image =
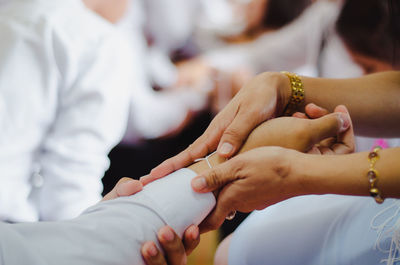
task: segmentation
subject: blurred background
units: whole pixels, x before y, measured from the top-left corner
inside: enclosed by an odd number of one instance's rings
[[[177,154],[199,137],[214,117],[253,76],[266,71],[289,71],[304,75],[318,77],[346,78],[399,68],[399,55],[393,52],[399,44],[399,37],[395,34],[400,28],[399,19],[392,16],[391,1],[375,0],[114,0],[73,0],[84,4],[85,10],[107,24],[108,29],[117,32],[121,40],[107,51],[110,58],[120,56],[126,61],[124,70],[129,78],[115,76],[119,83],[110,83],[108,88],[109,98],[113,97],[118,85],[128,88],[107,111],[108,119],[119,119],[118,105],[126,101],[125,119],[121,119],[118,125],[124,128],[105,149],[111,164],[102,179],[103,195],[109,192],[121,177],[130,177],[138,179],[164,160]],[[46,118],[46,129],[38,139],[37,144],[24,151],[31,158],[25,173],[33,181],[26,195],[34,203],[43,183],[57,177],[57,171],[47,174],[37,156],[53,152],[45,140],[57,127],[64,126],[57,123],[57,118],[64,109],[58,108],[52,118]],[[226,221],[220,230],[202,235],[201,244],[189,258],[189,264],[211,264],[218,242],[234,230],[249,213],[239,213],[233,221]],[[74,46],[60,52],[64,38],[65,24],[58,31],[63,32],[52,39],[49,48],[56,58],[61,75],[85,74],[76,70],[66,71],[75,58],[83,57],[82,62],[87,62],[101,56],[97,42],[90,42],[89,47],[94,47],[89,56]],[[0,10],[5,14],[14,14],[11,19],[29,13],[21,0],[0,0]],[[357,137],[357,150],[369,150],[376,140],[389,146],[394,145],[395,139],[376,139]],[[90,205],[78,199],[72,202],[65,195],[55,207],[63,209],[67,204],[78,212]],[[100,23],[85,31],[68,29],[75,39],[85,38],[96,33],[104,25]],[[74,217],[68,215],[58,218],[47,218],[39,212],[35,218],[15,220],[0,211],[2,220],[25,221],[64,219]],[[100,62],[105,69],[117,69],[118,60]],[[96,128],[98,133],[108,133],[116,126],[105,122],[101,129]],[[70,184],[57,186],[67,189],[74,189],[82,180],[73,180]],[[86,80],[95,90],[98,83],[109,84],[102,81],[104,75],[98,75],[98,82]],[[62,167],[68,167],[64,155],[55,160],[46,163],[60,163]],[[33,9],[48,5],[45,0],[33,0]],[[95,181],[100,183],[104,170],[99,170],[94,176]],[[35,54],[47,54],[46,45],[41,45]],[[74,197],[84,196],[89,191],[80,188]],[[31,26],[26,28],[33,36],[39,28]],[[14,104],[24,105],[20,93]],[[81,146],[79,141],[68,140],[74,147]],[[12,197],[0,197],[0,201],[12,202]],[[73,13],[75,7],[71,5],[65,14]],[[72,17],[66,17],[63,23],[72,23]],[[4,39],[0,49],[6,50],[7,43]],[[70,100],[71,109],[80,103]],[[77,20],[86,14],[76,12]],[[7,132],[7,125],[0,120],[0,124]],[[27,111],[25,120],[30,119],[31,111]],[[0,62],[8,57],[0,53]],[[34,126],[43,126],[43,122],[37,122]],[[68,84],[59,84],[54,87],[64,87]],[[74,149],[76,154],[86,151]],[[4,16],[1,22],[7,24],[7,20]],[[62,20],[62,13],[55,20]],[[3,80],[0,72],[0,87]],[[10,27],[18,33],[17,27]],[[75,131],[71,130],[62,137]],[[65,149],[58,147],[57,152]],[[91,141],[89,136],[85,141]]]

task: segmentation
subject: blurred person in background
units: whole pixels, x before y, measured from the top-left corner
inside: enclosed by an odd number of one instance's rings
[[[397,69],[399,62],[398,54],[393,55],[394,45],[398,45],[398,37],[393,29],[398,26],[398,22],[391,23],[392,18],[387,1],[372,0],[367,2],[357,0],[339,1],[328,1],[322,0],[314,3],[293,22],[279,30],[262,35],[251,42],[236,44],[206,52],[202,57],[206,65],[228,72],[232,72],[238,67],[242,67],[254,73],[259,73],[265,71],[275,71],[288,70],[311,76],[338,78],[357,77],[365,74],[388,70]],[[383,139],[377,140],[372,138],[356,137],[358,151],[369,150],[376,141],[383,142],[383,146],[397,146],[400,142],[396,139]]]
[[[102,191],[101,178],[109,165],[107,155],[112,147],[120,141],[125,130],[129,103],[130,87],[132,83],[130,50],[123,38],[113,25],[124,13],[127,4],[125,0],[116,1],[88,0],[57,1],[45,0],[14,0],[4,2],[0,9],[0,30],[2,38],[0,45],[0,140],[1,151],[0,164],[2,171],[0,190],[0,219],[9,222],[23,222],[45,220],[60,220],[74,217],[81,213],[84,209],[100,200]]]
[[[245,45],[253,42],[262,36],[278,30],[295,19],[311,4],[310,0],[293,1],[289,0],[282,1],[276,0],[239,0],[231,1],[223,0],[213,1],[203,0],[204,10],[200,15],[194,34],[193,40],[198,50],[198,57],[178,65],[179,75],[177,86],[188,87],[186,86],[199,87],[203,84],[213,84],[214,88],[211,94],[213,112],[216,113],[224,107],[227,103],[237,92],[256,72],[253,66],[239,63],[232,63],[229,57],[232,55],[223,56],[228,53],[222,52],[227,48]],[[214,54],[220,59],[217,64],[213,64],[213,60],[209,61],[208,57],[213,57]],[[239,49],[234,51],[240,53]]]

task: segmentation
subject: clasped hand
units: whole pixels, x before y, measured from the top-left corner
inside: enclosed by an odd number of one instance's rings
[[[192,187],[198,192],[219,191],[216,206],[213,211],[200,226],[200,231],[203,232],[215,229],[220,226],[231,211],[236,210],[243,212],[249,212],[256,209],[261,209],[278,202],[296,196],[308,194],[308,188],[304,186],[300,176],[301,172],[292,172],[292,165],[301,161],[302,152],[313,154],[340,154],[349,153],[354,150],[354,135],[350,118],[345,106],[339,106],[335,109],[335,113],[326,115],[327,111],[314,105],[306,106],[307,115],[315,119],[301,119],[308,116],[298,113],[291,117],[286,117],[270,120],[257,127],[249,136],[238,155],[195,178],[192,182]]]

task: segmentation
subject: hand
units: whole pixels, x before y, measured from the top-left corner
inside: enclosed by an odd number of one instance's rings
[[[199,230],[197,226],[191,225],[185,232],[183,242],[170,227],[164,227],[159,231],[158,236],[160,242],[164,250],[165,256],[162,255],[153,242],[146,242],[142,247],[142,254],[145,260],[148,265],[168,264],[172,265],[177,264],[186,264],[186,255],[190,254],[200,242]],[[120,197],[133,195],[143,189],[143,186],[141,182],[127,177],[120,179],[116,185],[102,200],[103,201],[111,200]]]
[[[132,195],[142,190],[143,186],[141,182],[140,181],[125,177],[120,179],[116,185],[109,193],[105,195],[102,201],[105,201],[115,199],[119,197],[128,196]]]
[[[269,205],[291,197],[302,194],[301,185],[290,186],[280,181],[288,180],[286,176],[290,170],[290,163],[285,162],[293,150],[271,147],[265,149],[259,148],[246,152],[258,146],[268,144],[269,139],[278,145],[304,152],[314,149],[316,143],[322,143],[321,139],[334,138],[325,148],[330,148],[331,152],[320,152],[320,154],[341,154],[353,152],[354,148],[354,135],[351,120],[347,110],[344,106],[338,106],[335,110],[341,114],[335,113],[326,115],[320,118],[312,120],[286,117],[274,119],[264,123],[253,131],[241,151],[245,152],[197,177],[192,182],[193,188],[199,192],[204,192],[220,190],[217,200],[217,204],[214,210],[200,226],[202,232],[219,227],[228,213],[234,210],[247,211],[264,208]],[[311,116],[316,117],[326,114],[326,111],[314,105],[309,105],[306,109]],[[278,190],[278,194],[270,193],[268,187],[274,192]],[[291,160],[291,163],[296,163],[296,160]],[[269,138],[264,136],[269,134]]]
[[[296,151],[279,147],[260,147],[238,155],[222,164],[195,178],[192,182],[192,186],[195,191],[203,193],[218,190],[220,190],[215,208],[205,220],[200,225],[200,232],[202,233],[219,228],[222,224],[229,213],[235,210],[243,212],[250,212],[256,209],[263,209],[268,206],[289,198],[295,196],[302,194],[301,185],[290,173],[291,163],[296,163]],[[201,185],[195,181],[202,178],[206,179],[200,183]]]
[[[162,177],[178,169],[193,163],[196,158],[203,157],[218,148],[218,153],[224,157],[230,157],[238,151],[250,132],[260,124],[270,118],[278,115],[282,112],[288,101],[290,94],[290,85],[286,76],[279,73],[264,73],[257,76],[241,89],[227,106],[216,116],[207,129],[196,141],[185,150],[176,156],[165,161],[151,171],[150,175],[146,179],[145,184]]]
[[[159,241],[166,255],[162,255],[161,251],[158,250],[156,244],[151,241],[146,242],[142,247],[141,252],[144,259],[147,265],[181,265],[186,264],[187,260],[187,255],[189,255],[199,243],[200,239],[199,230],[197,226],[191,225],[185,232],[183,242],[179,237],[170,227],[166,226],[160,229],[157,235]]]
[[[350,119],[349,121],[350,123],[349,129],[343,133],[336,136],[338,137],[332,137],[325,139],[319,143],[313,146],[314,147],[307,152],[313,154],[343,154],[352,153],[355,148],[355,142],[353,126]],[[316,105],[312,103],[305,106],[305,113],[300,113],[298,112],[293,114],[293,117],[296,117],[306,119],[310,118],[313,119],[319,118],[329,114],[329,111]],[[348,111],[346,107],[342,105],[335,107],[334,112],[347,113],[348,115]]]

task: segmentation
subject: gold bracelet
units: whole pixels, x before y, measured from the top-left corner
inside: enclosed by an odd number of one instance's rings
[[[285,108],[284,112],[284,115],[288,116],[292,114],[297,110],[298,106],[302,104],[304,101],[305,97],[305,93],[303,84],[301,79],[297,74],[284,71],[280,72],[286,75],[289,79],[292,93],[289,102]]]
[[[379,156],[378,151],[382,149],[380,146],[377,146],[369,153],[368,158],[369,163],[370,163],[368,172],[367,174],[370,185],[370,189],[369,190],[370,194],[375,200],[378,204],[380,204],[384,202],[384,198],[381,196],[381,192],[380,191],[376,186],[377,181],[379,176],[377,170],[373,167],[375,167],[375,163],[379,160]]]

